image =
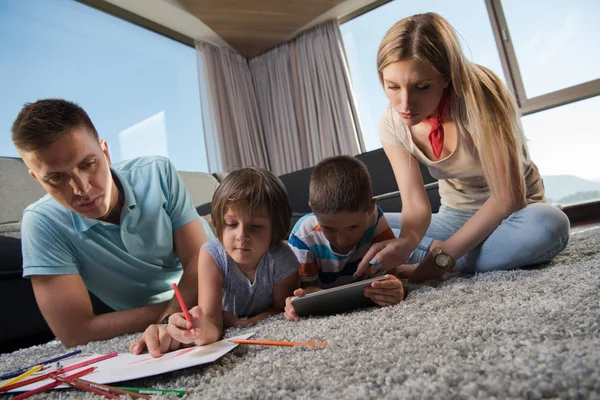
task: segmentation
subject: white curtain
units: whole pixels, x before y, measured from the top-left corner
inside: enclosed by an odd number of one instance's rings
[[[227,48],[219,48],[204,42],[196,42],[199,64],[199,75],[201,90],[201,103],[203,115],[204,132],[209,163],[210,172],[218,172],[251,165],[261,166],[270,170],[270,166],[251,76],[246,59],[240,55]]]
[[[231,50],[197,42],[196,49],[203,54],[199,56],[200,75],[206,75],[207,95],[202,98],[205,134],[208,151],[221,156],[220,162],[208,160],[213,172],[254,164],[268,168],[277,175],[313,166],[325,157],[342,154],[355,155],[364,150],[356,109],[354,105],[348,71],[338,21],[330,21],[304,33],[296,38],[248,61]]]

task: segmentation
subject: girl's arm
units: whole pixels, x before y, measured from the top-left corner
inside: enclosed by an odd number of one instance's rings
[[[199,325],[195,328],[199,330],[198,335],[194,342],[199,345],[209,344],[218,341],[221,337],[223,330],[222,305],[222,296],[223,276],[211,254],[204,247],[200,250],[198,270],[198,305],[200,310]]]
[[[402,202],[402,222],[400,238],[373,244],[359,265],[356,274],[360,277],[369,269],[369,263],[373,258],[387,270],[395,266],[406,262],[425,234],[430,223],[431,217],[431,207],[425,189],[418,162],[404,147],[383,143],[383,148],[393,169]]]
[[[273,305],[266,310],[248,319],[237,319],[235,326],[245,326],[252,325],[271,316],[282,312],[286,304],[286,298],[292,296],[294,291],[298,286],[298,272],[294,272],[289,276],[276,284],[273,289],[272,300],[273,298]]]

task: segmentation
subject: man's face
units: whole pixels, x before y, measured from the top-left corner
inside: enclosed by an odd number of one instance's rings
[[[98,141],[85,127],[72,129],[73,131],[45,149],[31,152],[20,151],[21,156],[30,170],[30,175],[40,182],[44,189],[59,203],[69,209],[87,218],[101,220],[107,217],[118,201],[118,192],[114,183],[109,167],[111,163],[106,140]]]
[[[334,252],[341,255],[345,255],[354,250],[368,227],[369,216],[373,211],[358,211],[354,212],[344,212],[336,214],[327,214],[315,213],[319,225],[326,239],[330,242],[331,248]]]

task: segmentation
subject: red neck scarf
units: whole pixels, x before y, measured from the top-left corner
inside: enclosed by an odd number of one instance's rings
[[[437,115],[425,118],[424,121],[430,122],[432,123],[432,127],[428,137],[432,147],[433,152],[436,158],[439,159],[443,150],[444,136],[444,130],[442,124],[450,106],[450,91],[445,89],[437,109]]]

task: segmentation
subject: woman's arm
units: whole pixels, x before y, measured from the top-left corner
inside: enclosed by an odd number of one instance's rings
[[[402,220],[401,233],[399,238],[373,244],[359,265],[356,275],[361,278],[369,267],[369,263],[373,258],[387,270],[407,261],[411,253],[418,245],[428,229],[431,219],[431,207],[425,189],[418,162],[404,147],[383,143],[383,148],[392,167],[400,193],[402,204]]]

